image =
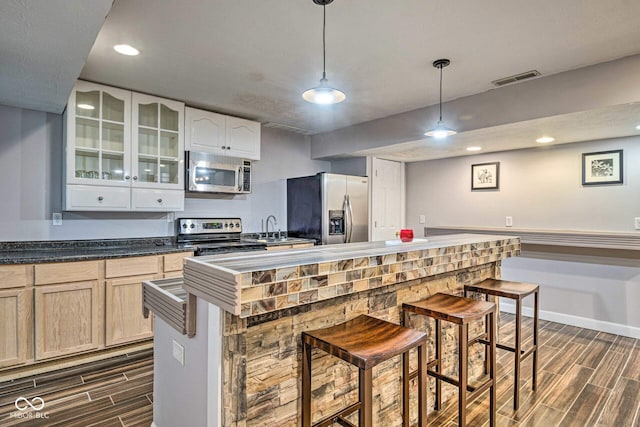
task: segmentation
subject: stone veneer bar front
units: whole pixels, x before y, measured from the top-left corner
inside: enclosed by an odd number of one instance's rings
[[[221,320],[221,376],[221,422],[223,426],[300,426],[301,388],[301,332],[334,325],[364,313],[399,324],[401,303],[418,301],[438,292],[460,293],[464,284],[476,283],[488,278],[500,278],[500,260],[520,254],[520,239],[512,236],[460,234],[421,239],[409,243],[391,242],[374,242],[325,246],[276,253],[253,253],[192,258],[186,260],[184,289],[224,310]],[[357,371],[354,367],[316,350],[313,361],[313,419],[318,420],[355,401],[357,394]],[[402,424],[401,401],[401,359],[396,358],[373,368],[374,426],[398,426]],[[444,331],[445,372],[456,376],[455,327]],[[484,348],[479,344],[470,350],[470,378],[481,375]],[[432,323],[416,315],[409,326],[426,330],[431,337]],[[418,421],[414,396],[416,391],[415,379],[412,383],[411,423]],[[433,381],[429,381],[428,406],[433,407]],[[454,391],[445,384],[443,389],[445,398]],[[429,360],[433,357],[433,341],[428,348]],[[484,328],[479,322],[474,329],[479,332]],[[412,364],[416,363],[416,355],[412,354]],[[208,402],[218,398],[210,395]]]

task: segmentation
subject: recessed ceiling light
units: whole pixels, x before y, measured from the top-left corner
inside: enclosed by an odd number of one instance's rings
[[[78,106],[77,107],[81,109],[90,110],[94,110],[95,108],[93,105],[85,103],[80,103],[76,105]]]
[[[483,147],[475,146],[471,146],[466,148],[467,151],[480,151],[482,148]]]
[[[640,130],[640,125],[637,125],[636,128],[638,130]]]
[[[123,55],[131,56],[135,56],[140,54],[139,50],[127,44],[120,44],[113,47],[115,51]]]
[[[536,142],[541,143],[549,143],[555,141],[555,138],[547,136],[543,136],[545,137],[541,137],[537,139],[536,138]]]

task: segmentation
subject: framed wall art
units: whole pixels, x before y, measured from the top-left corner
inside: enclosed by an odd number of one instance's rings
[[[618,184],[623,183],[623,150],[614,150],[610,151],[596,152],[582,154],[582,186],[595,185]]]
[[[495,190],[499,189],[499,170],[500,162],[490,162],[492,163],[473,164],[471,167],[471,190]]]

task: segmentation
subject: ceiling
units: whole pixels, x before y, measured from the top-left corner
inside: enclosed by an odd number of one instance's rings
[[[84,58],[80,78],[185,101],[189,105],[257,120],[263,123],[289,126],[310,134],[322,133],[438,103],[438,71],[430,65],[435,58],[450,57],[452,65],[444,70],[444,101],[450,100],[494,89],[492,80],[535,69],[544,76],[640,53],[640,2],[634,0],[585,1],[581,0],[540,0],[536,1],[466,0],[404,0],[398,3],[385,0],[336,0],[327,7],[327,76],[331,84],[347,93],[346,102],[325,108],[304,102],[300,93],[317,84],[322,72],[322,8],[309,0],[167,0],[150,2],[143,0],[116,0],[98,34],[107,1],[57,0],[36,3],[14,0],[5,0],[0,7],[0,103],[22,106],[20,96],[33,98],[30,108],[61,113]],[[531,138],[540,124],[539,120],[461,133],[452,140],[458,148],[418,147],[418,141],[387,149],[386,155],[411,160],[461,155],[468,140],[493,150],[535,145]],[[557,142],[578,141],[584,131],[583,123],[599,123],[597,133],[610,138],[627,125],[597,118],[615,113],[628,118],[636,111],[622,111],[595,111],[545,119],[558,128]],[[143,53],[136,58],[117,55],[111,47],[121,42],[137,46]],[[25,50],[16,56],[4,56],[8,49],[14,51],[21,46]]]

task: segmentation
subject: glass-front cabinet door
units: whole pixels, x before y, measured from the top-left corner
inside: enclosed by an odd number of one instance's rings
[[[133,107],[133,155],[132,162],[133,186],[140,188],[152,188],[183,189],[184,157],[183,125],[184,121],[184,103],[136,93],[133,93],[132,99]]]
[[[130,142],[131,92],[87,82],[77,82],[67,107],[67,173],[67,183],[116,186],[130,186]]]

